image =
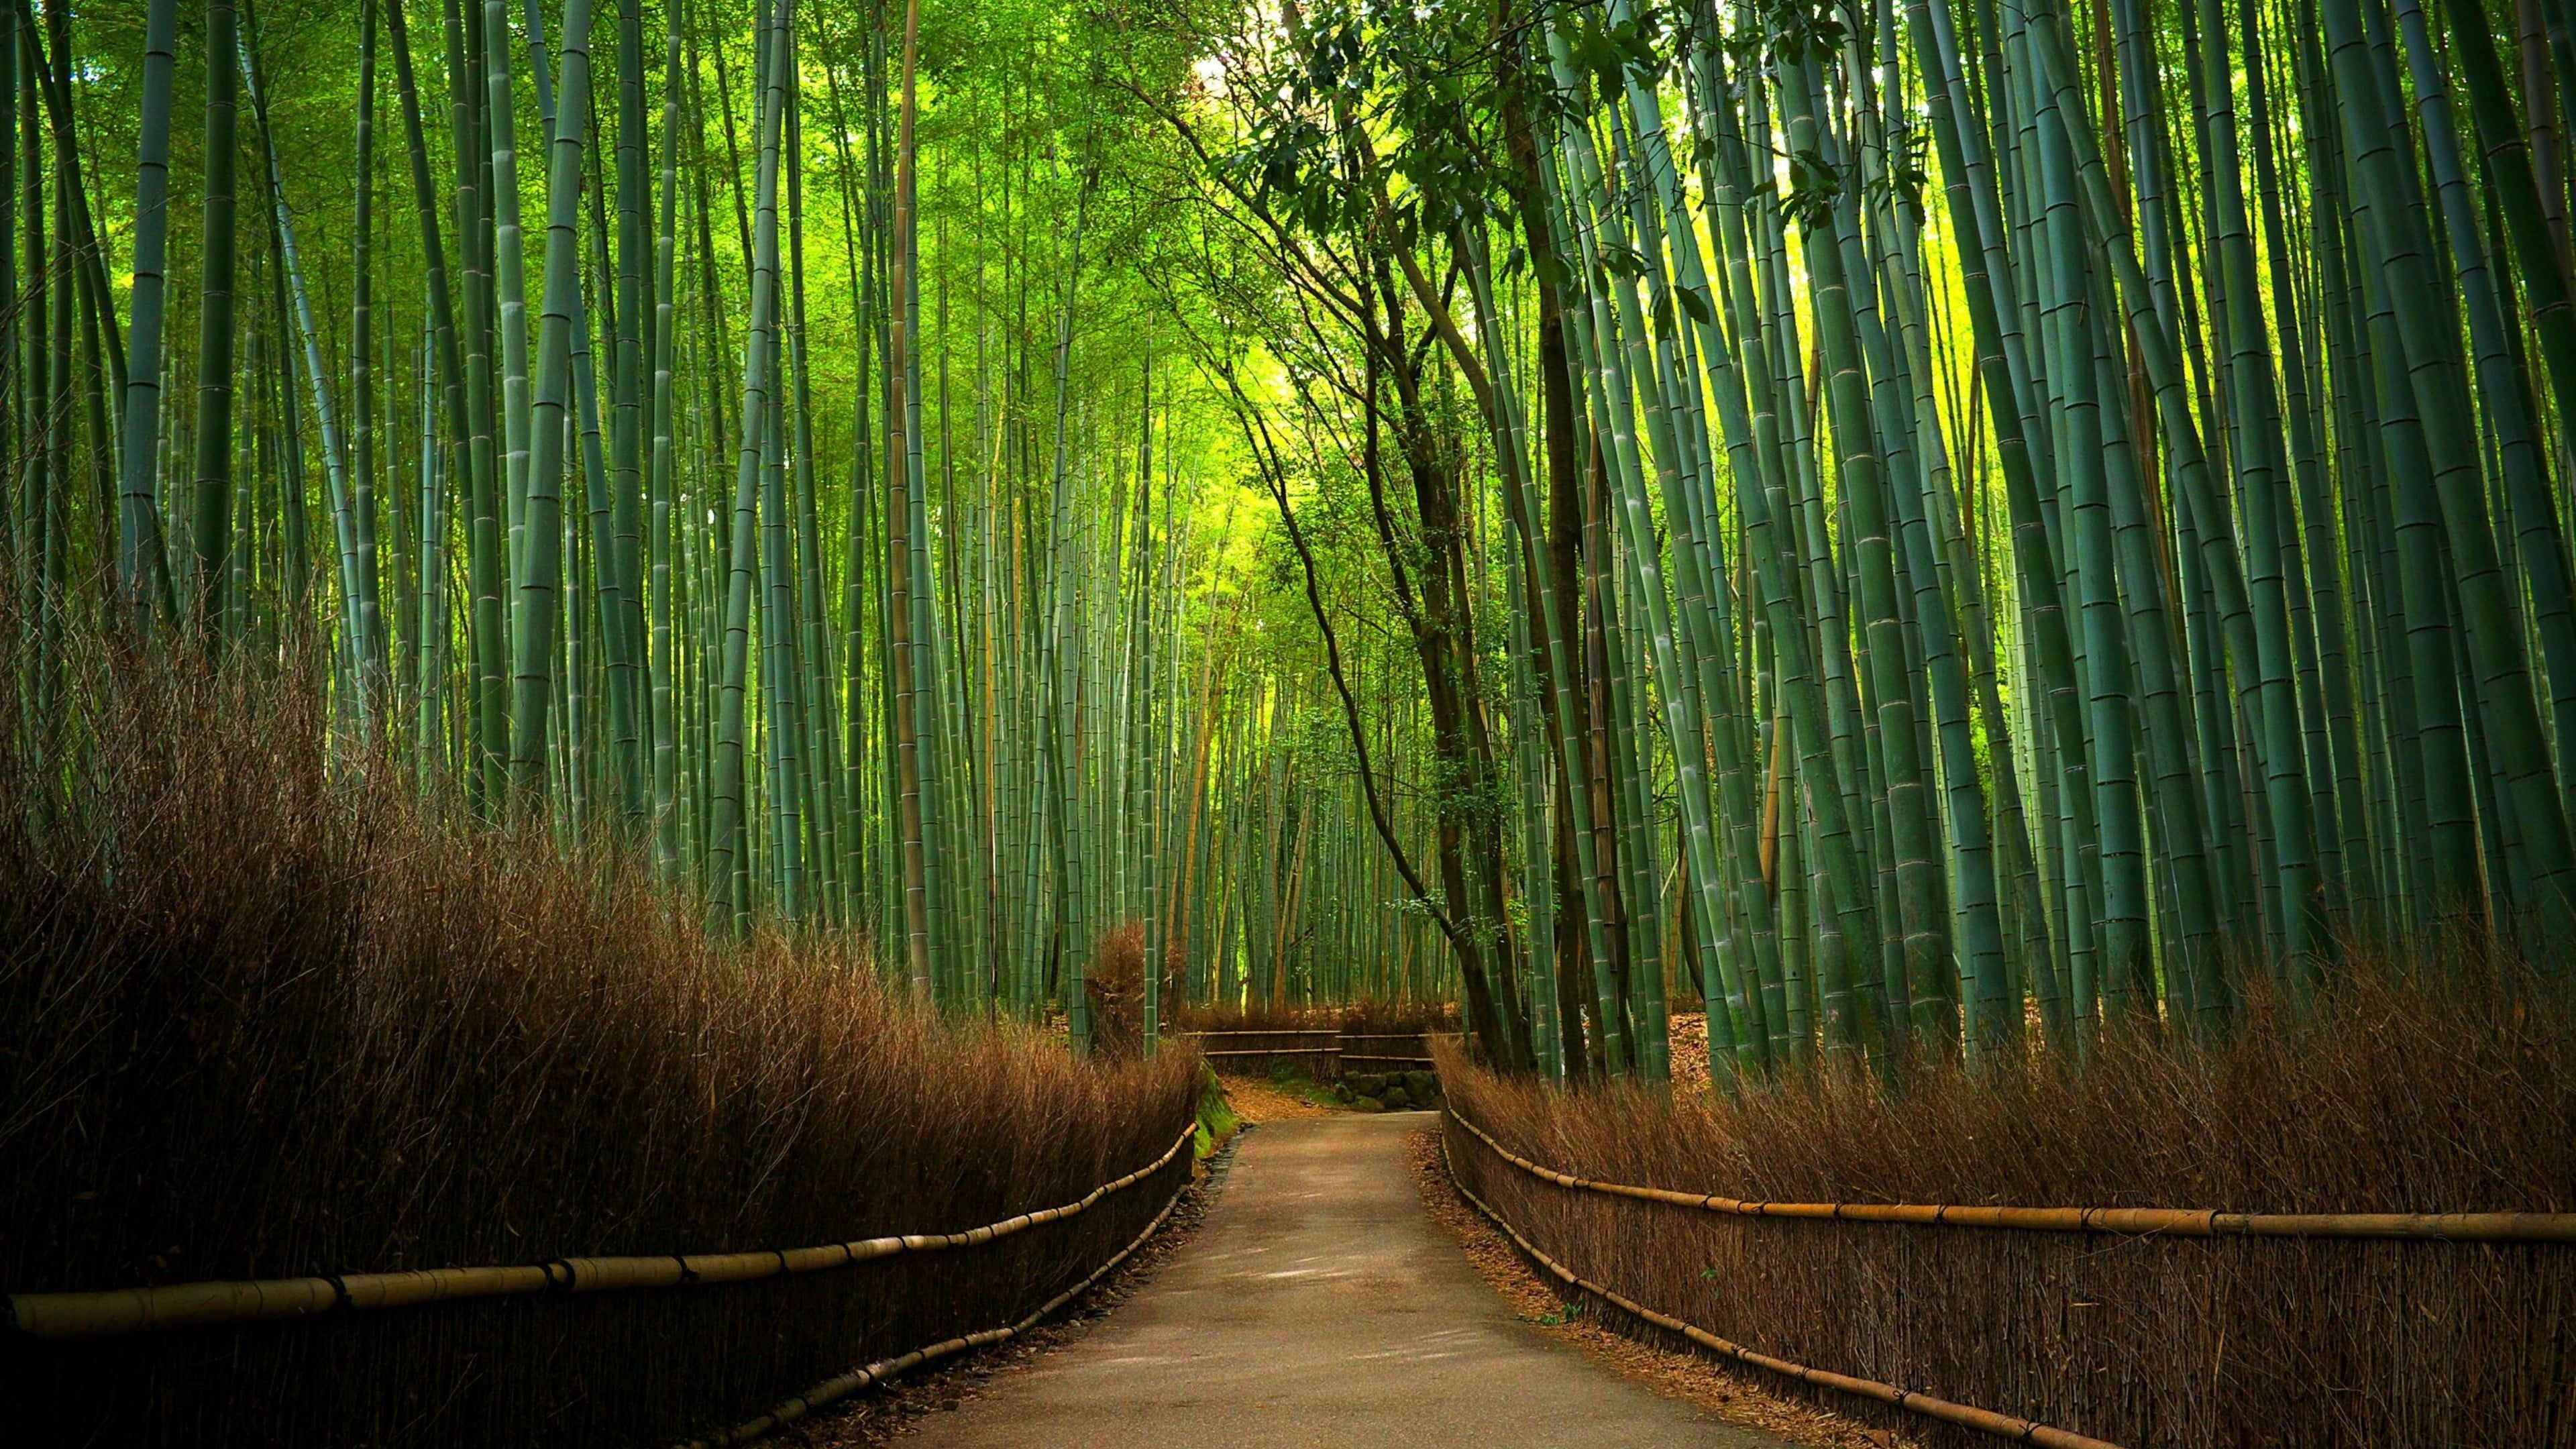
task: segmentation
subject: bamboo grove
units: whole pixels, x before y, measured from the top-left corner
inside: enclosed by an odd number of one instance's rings
[[[716,931],[858,929],[923,998],[1032,1017],[1060,1009],[1081,1042],[1093,943],[1132,921],[1191,1000],[1441,992],[1444,966],[1391,898],[1332,758],[1304,740],[1295,651],[1265,648],[1234,528],[1201,464],[1205,393],[1134,259],[1158,245],[1126,160],[1136,129],[1081,17],[1047,4],[617,3],[128,4],[74,12],[59,0],[0,18],[0,131],[11,137],[0,251],[14,643],[39,749],[80,749],[62,661],[92,619],[124,646],[230,660],[314,658],[333,700],[335,749],[499,826],[646,855]],[[1154,1033],[1161,969],[1146,973],[1146,1032]]]
[[[2489,935],[2553,970],[2576,919],[2576,601],[2568,584],[2576,333],[2563,133],[2576,87],[2576,12],[2563,0],[1555,0],[1124,7],[1021,0],[369,0],[347,5],[16,2],[0,15],[0,453],[10,458],[9,608],[32,749],[79,750],[62,660],[92,618],[116,646],[217,661],[310,660],[333,698],[335,751],[500,827],[645,855],[716,934],[858,929],[925,1000],[1088,1025],[1095,943],[1140,931],[1146,1038],[1171,1004],[1457,995],[1486,1056],[1561,1078],[1667,1072],[1671,1011],[1704,1008],[1721,1076],[2045,1050],[2080,1060],[2107,1030],[2224,1034],[2247,971],[2311,992],[2355,943]]]
[[[1843,1058],[1894,1067],[1919,1054],[2069,1053],[2133,1022],[2222,1034],[2245,969],[2310,991],[2354,941],[2490,933],[2546,964],[2565,951],[2576,682],[2566,544],[2576,374],[2562,134],[2576,18],[2554,0],[2087,0],[1389,7],[1335,2],[1209,22],[1211,114],[1171,113],[1205,159],[1203,192],[1259,267],[1211,267],[1233,305],[1258,318],[1302,417],[1268,462],[1280,511],[1311,531],[1375,529],[1447,775],[1436,870],[1473,1023],[1494,1058],[1562,1074],[1665,1071],[1666,976],[1704,994],[1713,1055],[1747,1077]]]

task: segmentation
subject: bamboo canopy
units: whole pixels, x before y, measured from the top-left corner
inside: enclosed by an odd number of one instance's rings
[[[1728,1080],[2042,1051],[2080,1060],[2107,1030],[2227,1035],[2246,972],[2312,993],[2374,942],[2491,939],[2556,979],[2576,924],[2576,565],[2576,334],[2564,0],[2101,0],[1436,6],[1191,4],[1099,15],[1052,0],[560,0],[206,8],[142,1],[139,27],[49,3],[0,15],[12,149],[0,220],[13,489],[6,555],[29,719],[57,720],[67,625],[87,619],[222,660],[312,654],[350,767],[378,752],[468,816],[582,850],[642,851],[715,933],[859,931],[925,1003],[1065,1023],[1088,1051],[1095,998],[1131,994],[1147,1040],[1183,1009],[1457,997],[1480,1052],[1550,1078],[1669,1074],[1673,1009],[1705,1012]]]

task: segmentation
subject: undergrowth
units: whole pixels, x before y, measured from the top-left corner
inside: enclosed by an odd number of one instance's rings
[[[1474,1072],[1470,1112],[1507,1141],[1569,1170],[1602,1177],[1614,1165],[1637,1181],[1754,1199],[2216,1207],[2261,1212],[2576,1210],[2576,1019],[2562,990],[2495,956],[2428,946],[2407,956],[2358,957],[2334,974],[2303,1011],[2263,984],[2248,989],[2235,1028],[2215,1046],[2149,1031],[2110,1031],[2082,1064],[2038,1052],[1973,1069],[1952,1061],[1883,1077],[1857,1070],[1827,1071],[1742,1091],[1675,1092],[1614,1085],[1563,1093]]]

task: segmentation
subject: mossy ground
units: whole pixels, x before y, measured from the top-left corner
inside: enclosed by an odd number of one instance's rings
[[[1366,1112],[1404,1110],[1438,1110],[1445,1101],[1437,1074],[1425,1070],[1380,1074],[1353,1074],[1330,1089],[1335,1099],[1355,1110]]]
[[[1268,1073],[1265,1079],[1272,1090],[1300,1099],[1329,1110],[1341,1110],[1349,1107],[1347,1100],[1337,1095],[1334,1085],[1317,1081],[1311,1075],[1286,1064],[1279,1064]]]

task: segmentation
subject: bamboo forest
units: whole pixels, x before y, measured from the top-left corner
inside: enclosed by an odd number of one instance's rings
[[[0,0],[0,1442],[46,1445],[1143,1445],[2568,1446],[2576,1422],[2576,0]]]

